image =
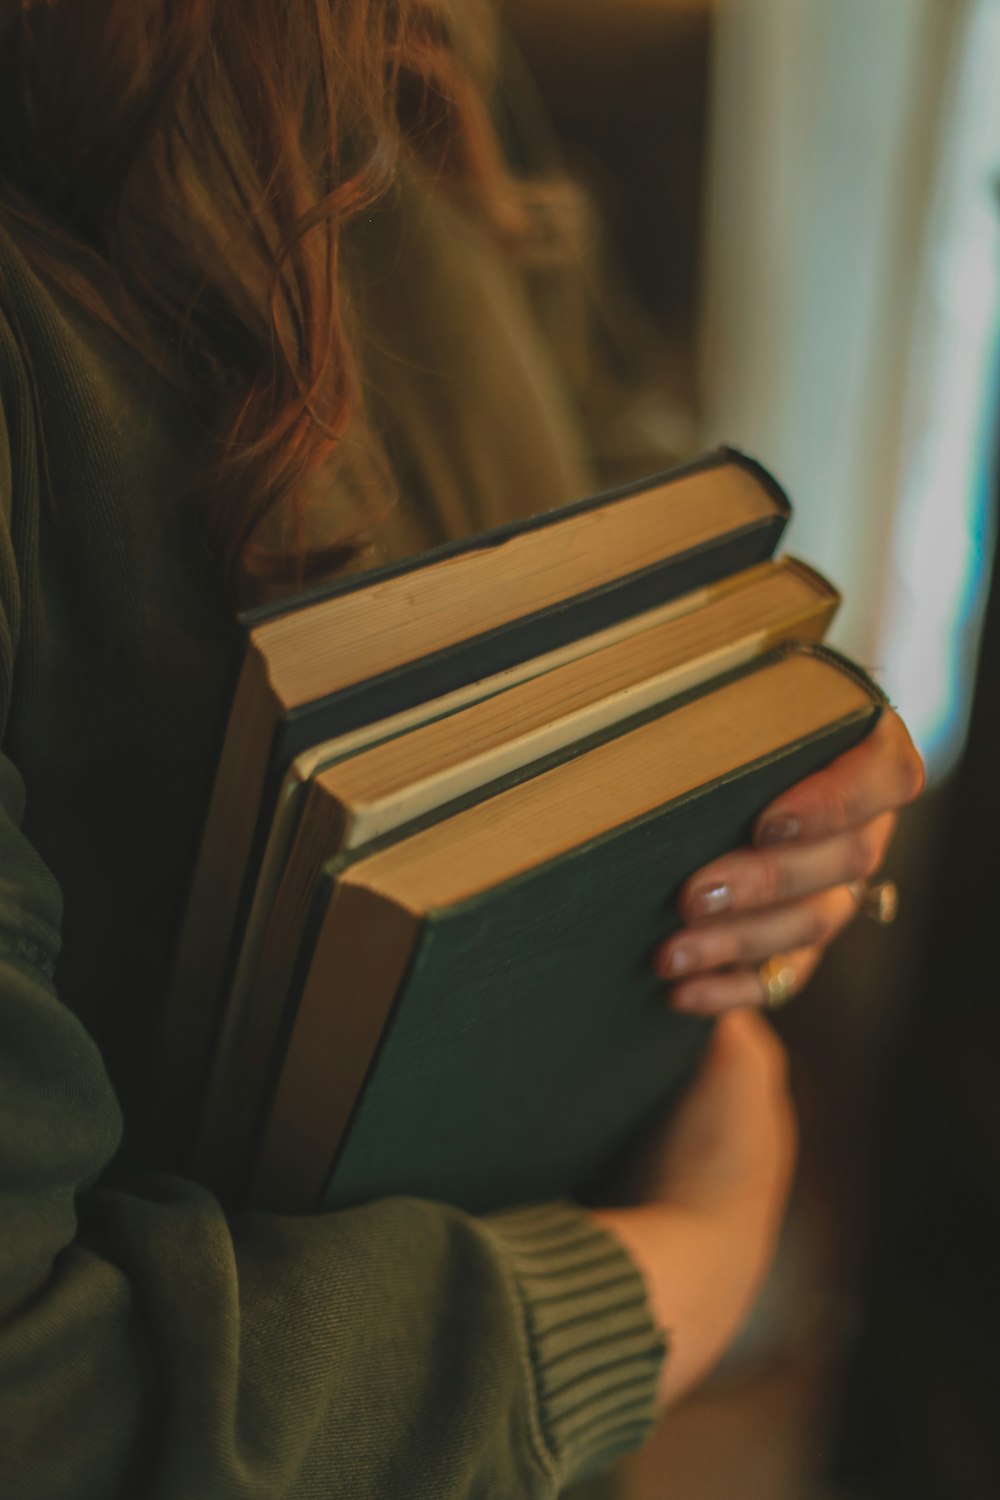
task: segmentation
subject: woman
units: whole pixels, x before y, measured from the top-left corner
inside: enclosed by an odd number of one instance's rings
[[[0,1492],[20,1496],[547,1496],[641,1440],[660,1405],[688,1389],[732,1337],[769,1261],[790,1175],[794,1139],[780,1049],[752,1009],[762,998],[756,964],[781,950],[802,983],[856,905],[846,886],[880,863],[898,806],[919,790],[920,761],[891,713],[867,744],[787,794],[759,821],[756,849],[735,851],[688,883],[684,929],[659,957],[676,1005],[728,1013],[691,1098],[641,1166],[634,1205],[597,1214],[567,1203],[477,1220],[440,1206],[400,1199],[310,1219],[231,1215],[159,1150],[151,1093],[168,948],[208,789],[238,603],[502,518],[513,502],[532,510],[593,489],[599,433],[586,427],[587,376],[544,337],[524,266],[560,286],[538,224],[546,211],[510,183],[482,102],[485,64],[477,9],[397,1],[0,0],[0,682],[2,689],[0,971],[3,1227],[0,1249]],[[407,500],[384,506],[390,472]]]

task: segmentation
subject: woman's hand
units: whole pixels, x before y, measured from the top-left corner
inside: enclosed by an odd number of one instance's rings
[[[671,1005],[706,1015],[762,1002],[763,990],[757,970],[760,963],[778,953],[795,973],[795,991],[809,979],[828,945],[856,913],[859,904],[848,885],[868,879],[879,869],[896,824],[896,810],[918,796],[924,785],[924,765],[899,717],[887,707],[869,738],[776,799],[756,820],[752,848],[735,850],[706,866],[686,882],[678,901],[685,925],[664,944],[654,959],[658,973],[672,982]]]
[[[751,1011],[739,1011],[719,1020],[697,1079],[669,1120],[655,1133],[637,1166],[630,1208],[593,1210],[593,1217],[625,1246],[644,1277],[653,1314],[670,1343],[659,1392],[664,1402],[676,1400],[708,1372],[740,1329],[771,1263],[785,1209],[795,1159],[796,1133],[783,1048],[767,1022]]]

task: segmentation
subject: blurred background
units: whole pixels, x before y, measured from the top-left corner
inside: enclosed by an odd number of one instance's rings
[[[1000,1494],[1000,1313],[992,1285],[1000,1262],[1000,1014],[994,933],[1000,919],[1000,601],[993,589],[1000,401],[1000,0],[502,0],[506,25],[562,158],[598,204],[623,289],[622,313],[656,378],[645,382],[650,443],[684,458],[726,440],[761,458],[787,486],[796,508],[788,545],[836,580],[846,599],[830,639],[868,667],[901,711],[929,765],[930,792],[904,819],[886,869],[901,886],[900,920],[888,930],[857,922],[779,1025],[790,1049],[804,1141],[798,1185],[778,1265],[743,1337],[711,1381],[665,1419],[652,1443],[599,1492],[624,1500],[828,1500],[852,1496],[995,1500]]]

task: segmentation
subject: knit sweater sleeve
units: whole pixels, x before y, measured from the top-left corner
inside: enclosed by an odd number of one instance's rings
[[[22,831],[26,789],[14,764],[1,757],[0,776],[0,1493],[24,1500],[183,1500],[228,1497],[542,1497],[640,1441],[651,1421],[663,1344],[651,1320],[639,1274],[617,1244],[572,1205],[551,1205],[480,1221],[444,1206],[402,1198],[330,1215],[294,1218],[249,1214],[230,1218],[197,1182],[160,1174],[110,1186],[101,1177],[121,1138],[121,1113],[96,1044],[56,991],[62,900],[58,884]],[[18,659],[19,587],[9,522],[26,453],[16,422],[0,420],[0,721],[6,726]]]

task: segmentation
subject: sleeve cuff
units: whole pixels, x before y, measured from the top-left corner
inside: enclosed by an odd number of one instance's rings
[[[615,1457],[642,1444],[657,1416],[657,1387],[667,1343],[653,1321],[641,1273],[618,1241],[573,1204],[553,1204],[489,1215],[483,1220],[497,1240],[524,1306],[529,1355],[536,1381],[541,1428],[564,1484],[609,1465]]]

